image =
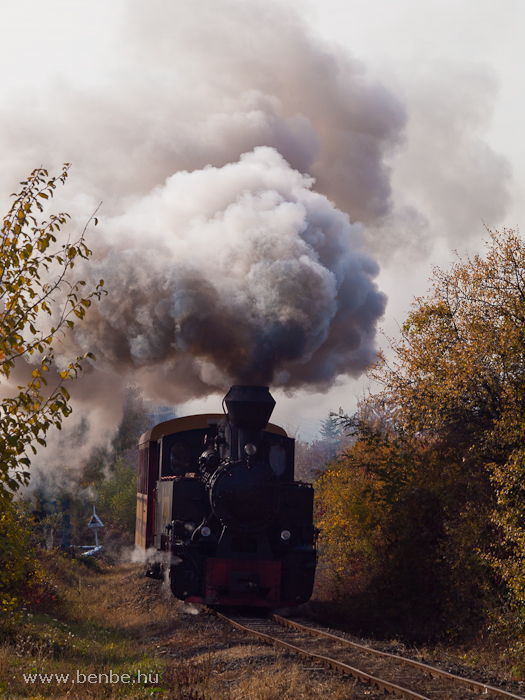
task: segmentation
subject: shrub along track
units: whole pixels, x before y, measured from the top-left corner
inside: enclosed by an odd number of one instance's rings
[[[398,696],[412,700],[470,700],[473,692],[482,694],[488,698],[512,698],[516,700],[524,700],[522,696],[473,680],[458,676],[420,662],[380,651],[349,641],[338,636],[278,615],[270,615],[266,618],[219,614],[219,617],[248,634],[254,635],[264,642],[270,643],[352,676],[361,682]]]

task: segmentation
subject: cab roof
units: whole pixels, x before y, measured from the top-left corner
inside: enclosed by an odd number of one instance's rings
[[[141,436],[139,446],[149,442],[157,442],[162,436],[197,429],[206,429],[211,425],[215,424],[225,419],[225,414],[200,414],[196,415],[186,416],[165,421],[156,425]],[[282,428],[269,422],[264,430],[268,432],[287,437],[286,431]]]

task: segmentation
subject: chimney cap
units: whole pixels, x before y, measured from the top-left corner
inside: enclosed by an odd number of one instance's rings
[[[230,421],[236,427],[241,429],[256,430],[263,430],[267,425],[275,405],[275,401],[271,395],[267,386],[244,385],[236,385],[231,387],[224,399]]]

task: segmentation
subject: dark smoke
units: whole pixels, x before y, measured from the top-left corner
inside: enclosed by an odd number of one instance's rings
[[[133,206],[127,214],[102,221],[101,226],[112,252],[89,269],[94,279],[105,278],[108,294],[74,336],[83,350],[91,348],[97,357],[97,368],[141,373],[146,385],[148,372],[159,368],[169,383],[172,396],[192,397],[224,389],[231,383],[282,385],[289,389],[304,387],[326,390],[340,374],[358,376],[374,358],[375,324],[384,311],[385,299],[372,281],[379,269],[371,257],[361,250],[360,226],[350,224],[348,218],[322,195],[312,191],[313,180],[292,169],[277,151],[263,146],[224,167],[179,173]],[[209,206],[210,192],[213,199],[213,210]],[[191,203],[185,200],[191,191]]]
[[[94,351],[98,361],[72,389],[76,410],[68,425],[86,419],[96,439],[119,423],[125,384],[138,383],[148,399],[176,403],[226,389],[231,382],[269,383],[291,392],[297,389],[325,391],[343,377],[358,377],[373,359],[376,325],[386,306],[374,282],[379,270],[375,261],[417,257],[432,245],[431,234],[453,238],[473,235],[450,225],[459,210],[479,211],[487,221],[502,214],[507,202],[508,167],[481,140],[493,89],[482,77],[460,76],[454,89],[426,75],[408,91],[411,113],[395,94],[370,79],[359,61],[315,37],[299,16],[302,5],[278,0],[131,0],[125,3],[121,37],[115,38],[115,62],[88,87],[60,82],[8,95],[0,112],[1,192],[8,192],[39,163],[56,172],[64,161],[74,163],[67,189],[57,192],[54,208],[68,211],[78,232],[103,199],[99,225],[88,241],[94,252],[93,264],[78,273],[93,282],[103,277],[109,293],[61,347],[60,367],[80,351]],[[469,185],[475,173],[480,195]],[[437,230],[428,218],[440,216]]]

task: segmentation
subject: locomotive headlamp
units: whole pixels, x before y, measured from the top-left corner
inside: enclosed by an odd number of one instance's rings
[[[286,530],[283,530],[280,535],[282,540],[284,541],[288,541],[291,537],[291,535],[290,531]]]
[[[211,534],[211,529],[207,526],[203,526],[201,529],[201,535],[204,537],[209,537]]]
[[[257,451],[257,447],[252,443],[247,443],[244,448],[247,455],[251,456],[255,455]]]

